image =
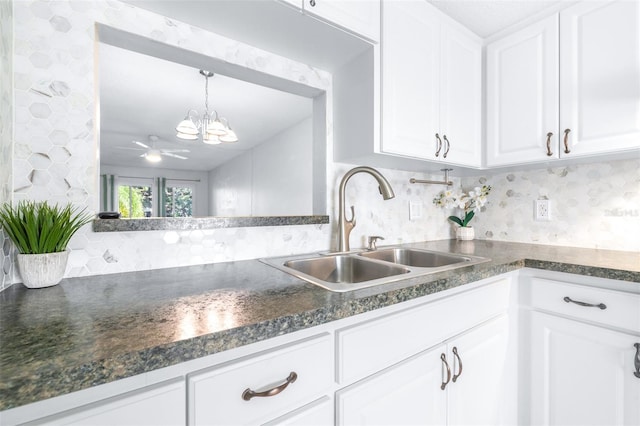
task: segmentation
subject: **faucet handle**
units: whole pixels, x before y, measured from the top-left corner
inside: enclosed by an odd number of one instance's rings
[[[376,244],[377,240],[383,240],[385,239],[381,236],[369,236],[368,239],[368,245],[367,250],[372,251],[376,250],[377,248]]]

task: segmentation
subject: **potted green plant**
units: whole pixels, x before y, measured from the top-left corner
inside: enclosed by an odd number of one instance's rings
[[[46,202],[21,201],[15,208],[6,202],[0,209],[0,224],[15,245],[19,252],[17,256],[18,266],[24,285],[30,288],[38,288],[47,287],[58,284],[61,280],[65,271],[69,253],[67,246],[72,236],[83,226],[91,221],[92,217],[82,209],[81,211],[69,204],[63,207],[56,205],[52,206]]]
[[[458,240],[473,240],[475,236],[473,228],[469,224],[477,212],[486,204],[487,198],[491,190],[491,186],[487,185],[481,187],[477,187],[467,193],[448,189],[440,193],[433,201],[436,206],[448,209],[459,208],[464,214],[460,217],[452,215],[447,218],[459,226],[456,230],[456,236]]]

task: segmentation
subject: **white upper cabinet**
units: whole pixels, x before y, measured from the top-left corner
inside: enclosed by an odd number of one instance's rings
[[[616,1],[612,2],[583,2],[560,12],[560,123],[562,132],[571,129],[567,140],[569,155],[584,155],[640,147],[640,1]]]
[[[487,46],[487,144],[486,148],[487,166],[521,163],[549,158],[559,158],[557,146],[559,122],[558,93],[559,89],[558,77],[559,71],[558,16],[554,15]],[[550,145],[547,151],[547,139]]]
[[[481,158],[481,47],[479,39],[456,25],[425,1],[383,1],[381,56],[381,96],[382,130],[381,152],[418,159],[436,161],[471,166],[480,166]]]
[[[563,10],[558,14],[492,43],[487,46],[487,167],[614,152],[640,147],[640,2],[614,1],[610,2],[582,2]]]
[[[380,37],[380,0],[280,0],[300,8],[311,15],[338,26],[373,41],[378,42]]]

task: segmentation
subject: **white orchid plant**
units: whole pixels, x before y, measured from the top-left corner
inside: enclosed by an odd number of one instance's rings
[[[449,189],[441,192],[433,201],[436,206],[447,209],[451,209],[458,208],[463,210],[464,216],[460,217],[453,215],[447,218],[462,227],[467,227],[470,221],[481,208],[486,204],[488,196],[491,190],[491,186],[487,185],[480,187],[476,187],[472,190],[466,193],[461,190],[457,191]]]

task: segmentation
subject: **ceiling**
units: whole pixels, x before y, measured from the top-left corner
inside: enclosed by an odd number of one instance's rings
[[[234,144],[208,145],[198,141],[184,141],[176,137],[175,127],[185,116],[189,109],[195,109],[201,114],[205,109],[205,77],[200,74],[198,69],[102,43],[99,50],[100,74],[100,162],[104,164],[138,167],[157,167],[173,169],[208,171],[303,120],[312,115],[312,99],[276,90],[217,74],[209,79],[209,111],[217,110],[221,117],[226,117],[240,140]],[[164,157],[162,163],[150,163],[139,156],[146,151],[132,141],[139,141],[149,145],[149,135],[158,136],[159,140],[156,144],[157,149],[188,149],[190,152],[179,152],[189,160]]]
[[[550,1],[544,0],[501,0],[495,1],[473,0],[426,0],[430,3],[481,37],[486,38],[517,23],[558,4],[561,0]]]

